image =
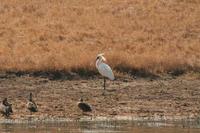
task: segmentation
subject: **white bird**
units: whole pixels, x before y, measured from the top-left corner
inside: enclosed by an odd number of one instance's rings
[[[115,78],[111,68],[110,67],[110,66],[104,63],[106,60],[104,56],[103,55],[105,54],[101,53],[103,54],[98,54],[96,60],[96,67],[101,75],[104,77],[104,91],[105,93],[106,84],[105,86],[106,82],[106,78],[109,78],[110,80],[114,80]]]

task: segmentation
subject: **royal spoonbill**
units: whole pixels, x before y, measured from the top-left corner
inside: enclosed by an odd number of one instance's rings
[[[114,80],[115,78],[111,68],[110,67],[110,66],[103,62],[107,61],[106,60],[104,56],[103,55],[105,54],[98,54],[96,60],[96,67],[101,75],[104,77],[104,90],[103,95],[105,93],[106,85],[106,78],[109,78],[110,80]]]
[[[0,113],[4,116],[9,117],[9,115],[13,113],[12,108],[12,104],[8,103],[7,98],[3,98],[5,99],[3,100],[1,105],[0,106]]]
[[[82,113],[87,112],[91,112],[92,110],[92,108],[90,104],[83,102],[83,99],[81,97],[80,100],[77,104],[80,110],[81,108],[82,112]]]
[[[32,112],[37,112],[38,111],[37,106],[32,97],[32,93],[30,93],[28,98],[27,107],[27,108],[30,112],[32,115]]]

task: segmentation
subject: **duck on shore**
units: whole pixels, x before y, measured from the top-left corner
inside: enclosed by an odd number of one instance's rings
[[[4,98],[0,106],[0,113],[4,116],[9,117],[13,112],[12,108],[12,104],[8,103],[7,98]]]
[[[27,108],[30,112],[32,115],[32,112],[38,112],[38,110],[37,106],[32,97],[32,93],[30,93],[28,98],[27,107]]]
[[[83,102],[83,100],[81,97],[80,100],[77,104],[80,110],[82,110],[83,115],[85,112],[92,112],[92,108],[90,104]]]

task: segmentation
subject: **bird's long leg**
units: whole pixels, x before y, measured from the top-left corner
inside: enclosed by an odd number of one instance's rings
[[[106,80],[104,76],[104,92],[106,88]]]
[[[106,85],[106,78],[104,76],[104,88],[103,95],[105,95]]]

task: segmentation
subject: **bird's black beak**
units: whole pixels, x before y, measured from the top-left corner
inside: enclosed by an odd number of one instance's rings
[[[97,61],[100,57],[99,56],[96,58]]]

